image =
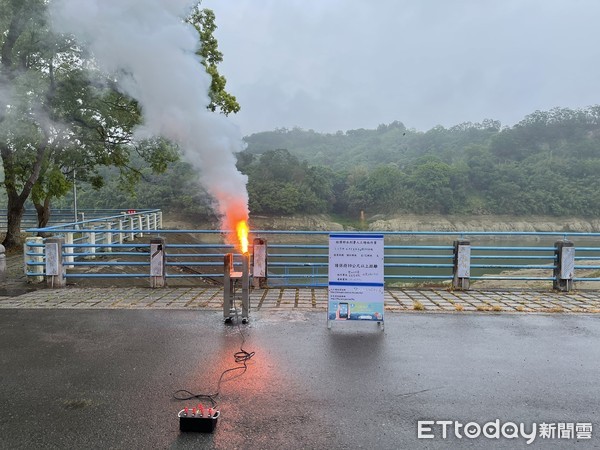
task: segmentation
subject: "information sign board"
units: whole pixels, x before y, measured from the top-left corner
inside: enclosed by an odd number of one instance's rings
[[[384,316],[384,237],[380,234],[329,234],[329,270],[328,321],[334,321],[361,320],[383,322]]]

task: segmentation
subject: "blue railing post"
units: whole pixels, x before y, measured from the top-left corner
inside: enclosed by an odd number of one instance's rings
[[[43,253],[44,255],[43,245],[44,239],[41,237],[28,237],[24,246],[24,258],[25,262],[24,267],[25,274],[29,283],[40,283],[44,281],[43,272],[44,272],[43,263]]]
[[[471,248],[470,241],[462,240],[458,240],[453,243],[454,247],[453,254],[453,289],[468,290],[470,285],[470,270]]]
[[[573,290],[573,284],[575,260],[575,248],[573,242],[565,240],[555,242],[555,250],[556,264],[554,270],[554,276],[553,289],[566,292]]]

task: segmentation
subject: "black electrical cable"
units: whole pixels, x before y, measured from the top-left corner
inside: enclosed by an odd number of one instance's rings
[[[177,400],[183,401],[195,399],[205,399],[210,400],[213,407],[216,407],[217,403],[216,399],[220,393],[221,384],[223,381],[223,377],[228,373],[240,370],[243,371],[237,376],[242,376],[247,370],[247,362],[255,355],[254,351],[249,352],[244,350],[243,346],[245,342],[245,337],[239,323],[237,309],[235,305],[235,284],[232,299],[232,303],[235,313],[237,327],[241,337],[240,350],[233,354],[235,362],[242,365],[235,367],[229,368],[223,371],[218,379],[216,392],[213,394],[209,394],[201,393],[195,394],[187,390],[183,389],[178,390],[173,393],[173,398]]]

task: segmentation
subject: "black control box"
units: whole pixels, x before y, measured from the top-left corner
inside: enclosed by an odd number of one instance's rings
[[[186,408],[178,413],[180,427],[180,431],[185,432],[199,432],[210,433],[214,431],[218,419],[220,415],[220,411],[210,409],[206,412],[200,409],[192,408],[194,409]]]

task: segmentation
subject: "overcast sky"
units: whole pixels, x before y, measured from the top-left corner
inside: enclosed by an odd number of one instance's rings
[[[556,106],[578,108],[600,103],[600,0],[209,0],[204,0],[203,6],[214,10],[219,28],[215,34],[225,58],[220,69],[228,81],[228,90],[237,97],[243,109],[231,119],[239,125],[243,134],[294,126],[328,132],[360,128],[370,128],[397,120],[412,128],[425,131],[439,124],[447,127],[467,121],[479,122],[487,118],[499,120],[505,125],[512,125],[536,110],[547,110]]]

